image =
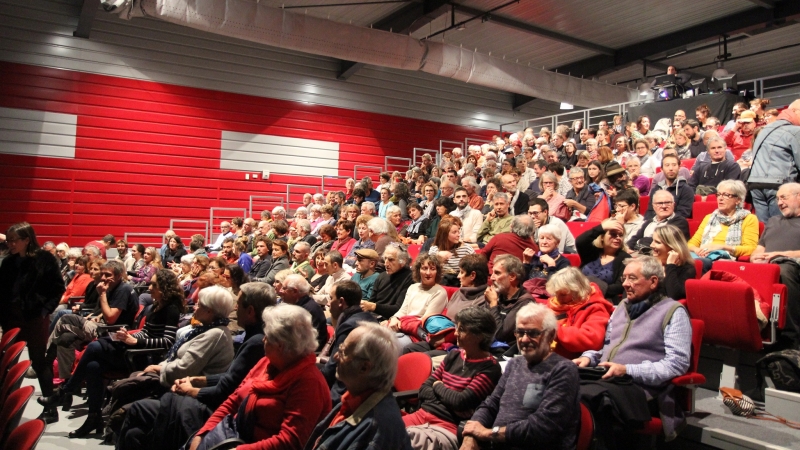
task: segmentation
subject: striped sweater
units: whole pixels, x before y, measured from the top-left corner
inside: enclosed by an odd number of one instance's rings
[[[148,315],[145,322],[144,328],[131,335],[138,340],[134,348],[143,349],[156,348],[169,349],[174,343],[176,339],[177,326],[180,318],[180,311],[176,305],[170,305],[157,311],[151,311]]]
[[[419,397],[422,403],[420,408],[442,419],[455,424],[471,417],[474,411],[488,395],[492,393],[501,376],[501,368],[495,359],[491,356],[484,359],[467,360],[463,350],[449,352],[444,360],[420,388]],[[443,382],[434,384],[437,380]]]

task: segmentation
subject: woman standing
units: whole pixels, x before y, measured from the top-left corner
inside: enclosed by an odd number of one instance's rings
[[[437,257],[442,265],[442,284],[446,286],[459,287],[460,284],[458,278],[460,260],[465,256],[475,252],[472,246],[463,242],[460,236],[462,221],[456,217],[446,217],[441,221],[429,253]]]
[[[11,225],[6,234],[6,241],[10,254],[5,258],[0,266],[0,306],[3,312],[0,316],[0,325],[4,331],[20,328],[18,340],[27,342],[29,356],[43,395],[52,395],[52,364],[48,365],[45,356],[46,348],[49,335],[49,316],[55,309],[65,290],[59,262],[52,254],[41,249],[32,226],[27,221]]]

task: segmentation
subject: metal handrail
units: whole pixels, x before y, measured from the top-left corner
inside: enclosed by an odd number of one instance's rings
[[[210,207],[209,230],[209,239],[206,243],[213,241],[215,237],[213,232],[214,220],[214,215],[215,211],[241,212],[241,216],[244,218],[247,214],[247,210],[244,208],[219,207],[218,207]]]
[[[532,122],[536,122],[538,126],[547,125],[551,126],[551,132],[557,125],[578,120],[582,118],[585,127],[589,126],[591,117],[599,117],[599,115],[592,116],[592,111],[603,111],[604,115],[614,115],[612,111],[616,110],[618,115],[623,115],[627,112],[629,107],[654,102],[653,98],[643,98],[636,101],[612,104],[599,107],[568,111],[554,115],[538,117],[500,125],[500,130],[502,133],[504,127],[515,125],[521,125],[522,129],[530,127]],[[566,120],[562,120],[566,117],[572,117]],[[582,117],[576,117],[576,115],[582,115]]]
[[[208,241],[209,235],[210,222],[205,220],[175,219],[170,219],[170,229],[174,231],[177,228],[175,224],[179,222],[185,223],[189,223],[202,224],[203,226],[204,232],[203,236],[206,241]]]
[[[414,165],[412,158],[399,157],[389,156],[385,156],[384,161],[384,171],[391,171],[389,167],[390,163],[390,160],[398,160],[406,163],[402,172],[407,171],[410,167]],[[398,163],[399,166],[402,163]]]
[[[133,236],[140,237],[160,237],[160,243],[163,243],[165,234],[163,233],[152,233],[126,232],[124,235],[124,239],[126,243],[131,244],[129,237]]]
[[[321,186],[323,195],[326,191],[325,186],[325,180],[326,178],[335,179],[344,179],[346,180],[352,178],[348,176],[332,175],[323,175],[325,176],[321,176]]]
[[[360,180],[357,174],[359,168],[366,169],[377,169],[378,171],[377,176],[378,174],[378,177],[383,170],[384,169],[379,166],[359,165],[355,165],[354,168],[354,174],[353,178],[356,180]]]
[[[266,200],[270,199],[275,200],[275,199],[279,200],[280,206],[286,209],[285,203],[288,203],[288,199],[280,196],[266,196],[250,195],[249,201],[248,212],[248,217],[253,217],[253,204],[255,199],[262,199]]]

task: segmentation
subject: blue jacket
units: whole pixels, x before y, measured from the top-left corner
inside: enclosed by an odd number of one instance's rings
[[[396,401],[392,393],[384,391],[375,393],[366,399],[356,411],[349,417],[332,427],[328,427],[341,408],[341,403],[336,404],[326,418],[316,426],[305,447],[306,450],[318,449],[323,450],[412,450],[411,444]]]

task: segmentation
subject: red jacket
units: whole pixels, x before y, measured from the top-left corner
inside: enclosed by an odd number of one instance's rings
[[[532,238],[525,239],[512,232],[508,232],[494,235],[484,247],[476,252],[486,256],[488,262],[489,274],[493,269],[493,263],[495,258],[500,255],[509,254],[514,256],[521,260],[523,259],[523,253],[526,248],[531,248],[535,251],[539,250],[538,245],[534,242]]]
[[[592,282],[592,292],[587,302],[566,311],[566,318],[560,321],[557,330],[555,352],[569,359],[577,358],[586,350],[600,350],[603,346],[606,329],[610,316],[614,308],[612,304],[605,299],[597,286]],[[557,317],[560,312],[556,311]]]
[[[269,395],[263,395],[252,392],[254,382],[263,382],[268,380],[267,371],[269,361],[265,356],[253,368],[235,391],[213,414],[197,434],[202,435],[210,431],[229,414],[236,415],[244,399],[250,395],[256,395],[255,400],[249,399],[246,411],[254,416],[252,434],[257,442],[236,446],[240,450],[277,450],[302,449],[317,424],[325,418],[332,408],[330,391],[322,374],[315,366],[315,356],[312,354],[282,372],[289,377],[275,376],[274,381],[282,386],[279,392]]]
[[[738,132],[733,130],[731,130],[722,134],[723,138],[730,149],[734,156],[734,159],[738,161],[743,153],[751,148],[753,135],[745,136]]]

